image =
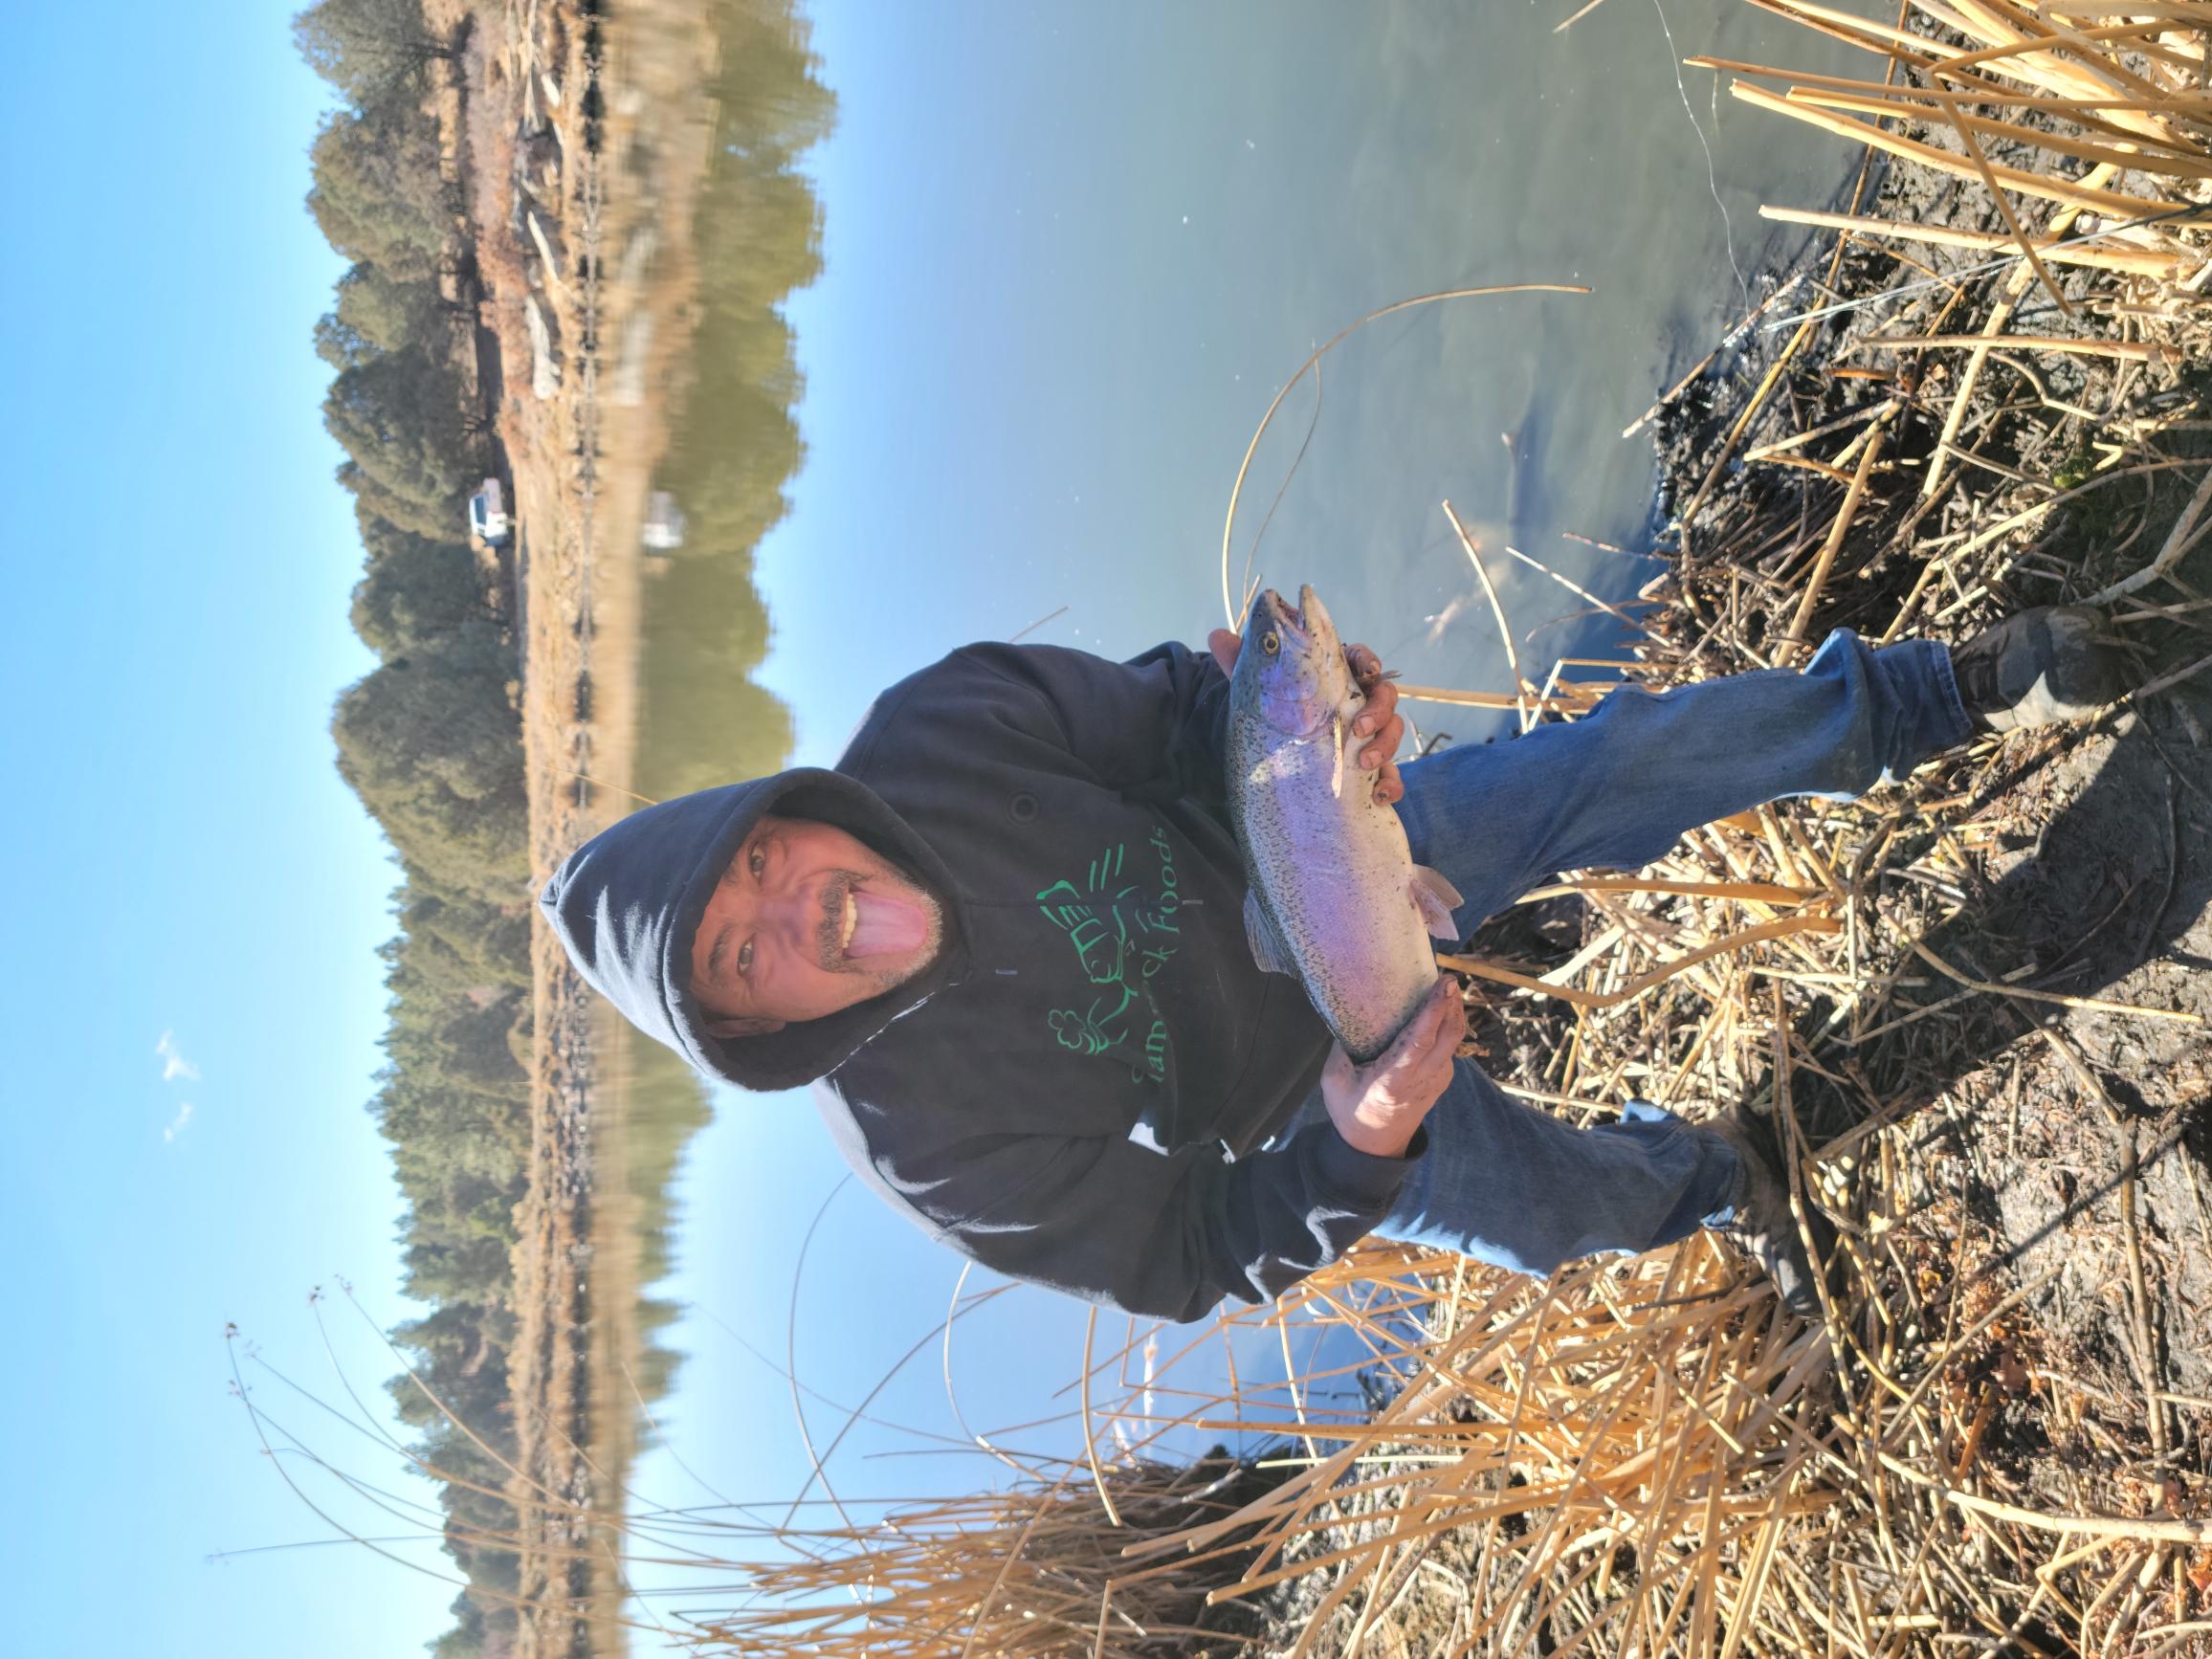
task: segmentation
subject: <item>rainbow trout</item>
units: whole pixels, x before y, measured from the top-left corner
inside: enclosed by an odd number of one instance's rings
[[[1228,797],[1247,873],[1246,924],[1254,959],[1264,970],[1294,976],[1355,1062],[1366,1063],[1384,1051],[1434,984],[1438,972],[1430,936],[1457,941],[1450,914],[1462,897],[1439,873],[1415,865],[1397,810],[1374,799],[1374,775],[1360,769],[1353,722],[1365,705],[1329,615],[1309,585],[1294,608],[1272,590],[1261,592],[1250,610],[1233,675],[1225,768]]]

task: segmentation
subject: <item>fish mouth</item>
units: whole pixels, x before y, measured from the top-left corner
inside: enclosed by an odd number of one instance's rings
[[[1304,650],[1333,637],[1333,620],[1310,584],[1300,586],[1297,603],[1294,604],[1273,589],[1267,590],[1262,599],[1261,608],[1270,626],[1285,633],[1289,642]]]
[[[1300,588],[1298,612],[1299,624],[1308,638],[1316,640],[1334,637],[1333,620],[1311,586],[1307,584]]]
[[[1314,596],[1311,586],[1301,588],[1300,605],[1294,605],[1272,589],[1268,590],[1263,599],[1263,606],[1270,621],[1274,627],[1291,634],[1296,644],[1303,646],[1309,643],[1311,635],[1303,604]]]

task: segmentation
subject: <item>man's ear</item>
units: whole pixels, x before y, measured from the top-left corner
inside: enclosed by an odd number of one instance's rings
[[[785,1021],[762,1017],[731,1017],[711,1019],[705,1022],[704,1029],[707,1033],[719,1039],[734,1039],[762,1036],[777,1032],[785,1029]]]

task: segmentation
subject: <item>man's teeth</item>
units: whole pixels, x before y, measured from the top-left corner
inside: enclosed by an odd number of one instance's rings
[[[852,892],[848,891],[844,902],[844,918],[840,948],[841,954],[849,954],[852,941],[858,924],[858,907]]]

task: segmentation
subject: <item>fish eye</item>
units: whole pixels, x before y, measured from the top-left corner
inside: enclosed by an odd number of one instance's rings
[[[1277,653],[1280,648],[1280,640],[1277,633],[1271,631],[1262,636],[1261,643],[1263,651],[1271,655]]]

